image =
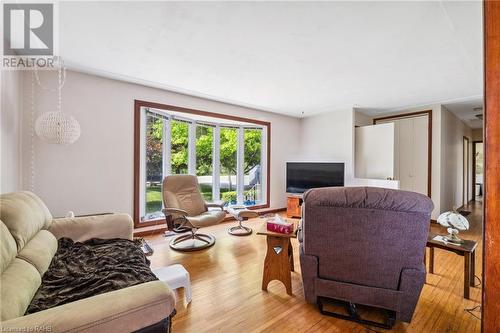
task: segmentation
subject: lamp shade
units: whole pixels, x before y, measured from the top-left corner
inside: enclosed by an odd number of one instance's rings
[[[445,227],[450,227],[459,230],[468,230],[470,225],[467,219],[459,213],[454,211],[449,211],[444,213],[443,213],[438,217],[437,222],[441,225]]]
[[[81,129],[77,120],[71,115],[57,111],[43,113],[43,114],[38,117],[35,123],[35,131],[38,137],[49,143],[69,145],[75,142],[80,137]]]

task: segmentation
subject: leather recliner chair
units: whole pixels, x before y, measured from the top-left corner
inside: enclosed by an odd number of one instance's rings
[[[211,235],[197,233],[197,229],[220,223],[225,218],[224,203],[206,203],[199,189],[197,177],[193,175],[169,175],[163,179],[163,199],[164,207],[163,212],[165,215],[169,229],[178,233],[187,233],[174,238],[170,243],[170,247],[179,251],[189,251],[200,250],[211,246],[215,244],[215,237]]]

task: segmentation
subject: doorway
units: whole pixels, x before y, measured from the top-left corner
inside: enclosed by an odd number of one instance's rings
[[[472,163],[473,187],[472,196],[472,200],[477,201],[482,201],[484,193],[483,176],[483,141],[474,141],[472,145],[472,156],[473,160]]]
[[[462,208],[464,207],[468,204],[469,192],[469,146],[470,140],[466,137],[464,135],[463,140],[463,178],[462,199]]]

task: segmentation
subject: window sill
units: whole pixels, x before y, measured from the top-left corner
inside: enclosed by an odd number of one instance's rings
[[[140,232],[141,234],[151,232],[161,232],[167,230],[167,226],[164,218],[160,219],[149,220],[135,224],[134,229],[134,235]],[[261,215],[278,212],[285,211],[286,209],[285,207],[273,208],[269,208],[269,205],[262,205],[258,206],[249,207],[250,210],[255,210]],[[224,222],[234,220],[234,217],[227,213],[223,221]]]

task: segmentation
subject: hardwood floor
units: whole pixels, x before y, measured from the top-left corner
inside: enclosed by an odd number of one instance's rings
[[[173,332],[341,332],[390,332],[385,330],[363,326],[355,323],[321,315],[315,306],[308,304],[304,301],[300,270],[297,239],[293,239],[296,272],[292,273],[292,284],[293,296],[288,296],[283,285],[276,281],[270,282],[267,293],[261,290],[262,271],[266,248],[266,238],[255,234],[245,237],[228,236],[226,229],[236,222],[228,222],[205,229],[201,232],[215,235],[217,239],[215,246],[206,250],[190,253],[175,252],[168,247],[169,238],[158,235],[145,237],[154,248],[154,255],[150,257],[152,268],[178,263],[182,265],[190,272],[192,283],[193,302],[186,307],[183,300],[183,291],[178,294],[177,314],[173,320]],[[432,332],[480,332],[480,321],[464,309],[479,306],[481,299],[481,287],[471,288],[471,300],[463,300],[463,257],[437,249],[435,249],[435,274],[429,274],[411,324],[397,323],[392,332],[415,332],[419,333]],[[468,204],[465,209],[473,212],[467,217],[471,224],[471,229],[460,234],[464,238],[480,241],[476,256],[476,275],[480,277],[482,270],[482,202]],[[265,220],[257,218],[245,223],[255,230]],[[431,229],[444,233],[444,228],[433,225]],[[480,316],[480,311],[473,311],[474,316]]]

